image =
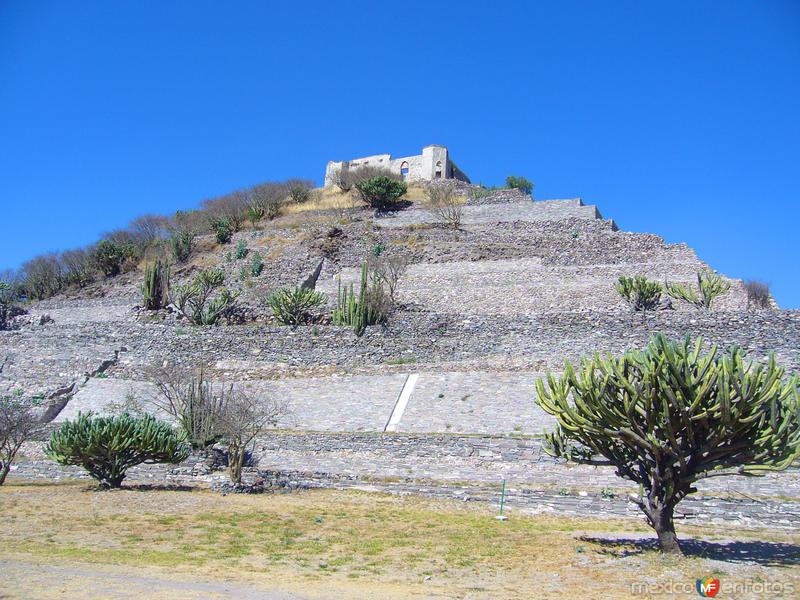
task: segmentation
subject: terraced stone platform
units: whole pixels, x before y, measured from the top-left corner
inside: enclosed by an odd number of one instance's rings
[[[501,204],[467,205],[462,208],[462,224],[467,225],[508,221],[548,221],[572,218],[581,219],[601,219],[600,211],[594,206],[583,204],[582,199],[532,200],[528,197],[523,196],[518,200]],[[424,208],[415,208],[388,215],[379,219],[379,225],[389,227],[403,227],[436,221],[436,217]]]

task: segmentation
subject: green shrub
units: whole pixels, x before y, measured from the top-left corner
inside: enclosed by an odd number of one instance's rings
[[[643,351],[629,351],[621,357],[593,357],[584,361],[578,372],[567,362],[561,378],[549,374],[537,382],[537,403],[548,413],[556,417],[559,425],[545,440],[548,453],[584,464],[614,466],[618,475],[640,485],[640,496],[629,498],[638,505],[657,534],[662,552],[681,552],[673,524],[674,508],[683,498],[696,491],[697,480],[722,475],[763,475],[766,471],[786,469],[797,458],[800,447],[800,380],[796,375],[788,377],[772,356],[766,363],[745,363],[743,350],[735,347],[723,354],[715,346],[703,353],[702,339],[672,342],[657,334]]]
[[[212,218],[210,222],[210,226],[215,236],[216,241],[220,244],[226,244],[231,241],[234,230],[232,223],[228,217],[220,217],[216,218]]]
[[[384,322],[391,306],[391,300],[380,279],[376,277],[368,271],[368,265],[364,261],[362,268],[359,292],[356,296],[352,283],[349,288],[342,286],[340,277],[337,292],[337,306],[333,309],[332,319],[334,324],[351,326],[358,336],[363,334],[367,326]]]
[[[141,289],[143,300],[143,306],[148,310],[158,310],[165,307],[169,302],[169,289],[170,267],[159,260],[145,266],[143,283]]]
[[[360,181],[354,185],[360,199],[376,210],[381,211],[392,208],[397,202],[407,191],[407,185],[405,182],[392,179],[386,176],[378,176]]]
[[[235,258],[238,260],[244,259],[247,255],[249,251],[245,240],[240,240],[237,244],[235,252]]]
[[[297,326],[309,320],[309,310],[325,303],[328,299],[325,295],[312,289],[300,287],[284,288],[277,290],[268,296],[266,301],[275,317],[283,324]]]
[[[94,248],[92,252],[92,260],[97,269],[107,277],[115,276],[122,272],[124,263],[128,260],[132,260],[135,256],[135,250],[131,244],[122,243],[118,243],[108,239],[100,241]]]
[[[508,176],[506,179],[506,185],[508,188],[517,189],[524,193],[528,195],[532,195],[533,189],[535,184],[524,177]]]
[[[257,251],[255,251],[252,256],[250,266],[250,273],[252,277],[259,277],[263,269],[263,259],[261,253]]]
[[[52,435],[45,451],[48,456],[60,464],[81,466],[105,488],[119,488],[128,468],[143,463],[179,463],[188,457],[189,447],[181,436],[167,423],[158,421],[149,415],[137,419],[126,413],[116,417],[92,417],[91,413],[79,414],[74,421],[66,421]]]
[[[615,285],[615,288],[620,295],[631,307],[635,311],[642,311],[655,310],[659,305],[661,297],[662,287],[658,282],[653,282],[649,281],[644,277],[638,276],[633,278],[629,277],[621,276]]]
[[[697,272],[697,279],[698,285],[697,290],[687,285],[673,282],[666,282],[665,287],[666,293],[671,297],[683,301],[696,308],[709,310],[717,297],[727,292],[731,288],[730,283],[726,281],[718,274],[707,272]]]
[[[220,319],[231,314],[240,292],[231,292],[222,286],[224,282],[224,273],[218,269],[210,269],[199,272],[191,283],[174,286],[171,292],[170,299],[177,309],[195,325],[213,325],[218,323]]]

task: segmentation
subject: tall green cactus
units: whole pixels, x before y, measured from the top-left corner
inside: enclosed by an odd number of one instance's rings
[[[332,314],[332,320],[335,325],[350,325],[359,337],[363,334],[367,326],[379,323],[384,317],[380,304],[376,300],[383,292],[380,282],[372,281],[373,289],[370,289],[370,277],[366,260],[362,265],[359,292],[356,297],[352,282],[349,287],[343,286],[340,277],[337,289],[337,305]]]
[[[109,417],[92,417],[91,413],[79,414],[74,421],[66,421],[53,433],[45,451],[50,458],[63,465],[76,465],[82,467],[105,488],[116,488],[120,486],[128,468],[143,463],[169,463],[176,464],[186,459],[190,450],[182,436],[167,423],[159,421],[149,415],[138,419],[126,413],[119,416]]]
[[[149,310],[158,310],[165,307],[169,302],[169,289],[170,267],[159,259],[145,266],[144,273],[144,280],[141,289],[143,300],[143,306]]]
[[[742,349],[734,348],[723,354],[715,346],[703,353],[701,339],[672,342],[657,334],[642,351],[629,351],[621,357],[595,357],[584,361],[578,372],[567,362],[562,378],[549,374],[537,382],[537,403],[559,421],[556,430],[546,436],[546,449],[550,454],[585,464],[615,466],[618,475],[639,484],[642,492],[631,500],[638,505],[657,534],[662,552],[681,552],[673,524],[674,507],[685,497],[696,490],[695,483],[704,478],[723,475],[756,475],[786,469],[800,453],[800,379],[795,375],[788,378],[772,357],[764,364],[747,363]]]

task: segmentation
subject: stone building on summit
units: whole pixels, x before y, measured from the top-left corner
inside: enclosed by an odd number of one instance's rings
[[[325,186],[333,185],[334,174],[342,170],[354,170],[366,166],[381,168],[386,168],[398,174],[402,175],[403,179],[410,181],[432,181],[438,179],[453,179],[470,183],[469,179],[453,162],[446,147],[438,145],[428,145],[423,148],[420,155],[396,158],[392,158],[391,154],[382,154],[342,161],[330,161],[327,166],[325,176]]]

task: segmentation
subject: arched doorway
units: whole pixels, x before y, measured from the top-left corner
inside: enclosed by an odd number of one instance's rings
[[[437,161],[434,176],[438,179],[442,177],[442,166],[443,166],[441,161]]]
[[[405,180],[409,173],[409,165],[407,161],[403,161],[401,164],[401,174]]]

